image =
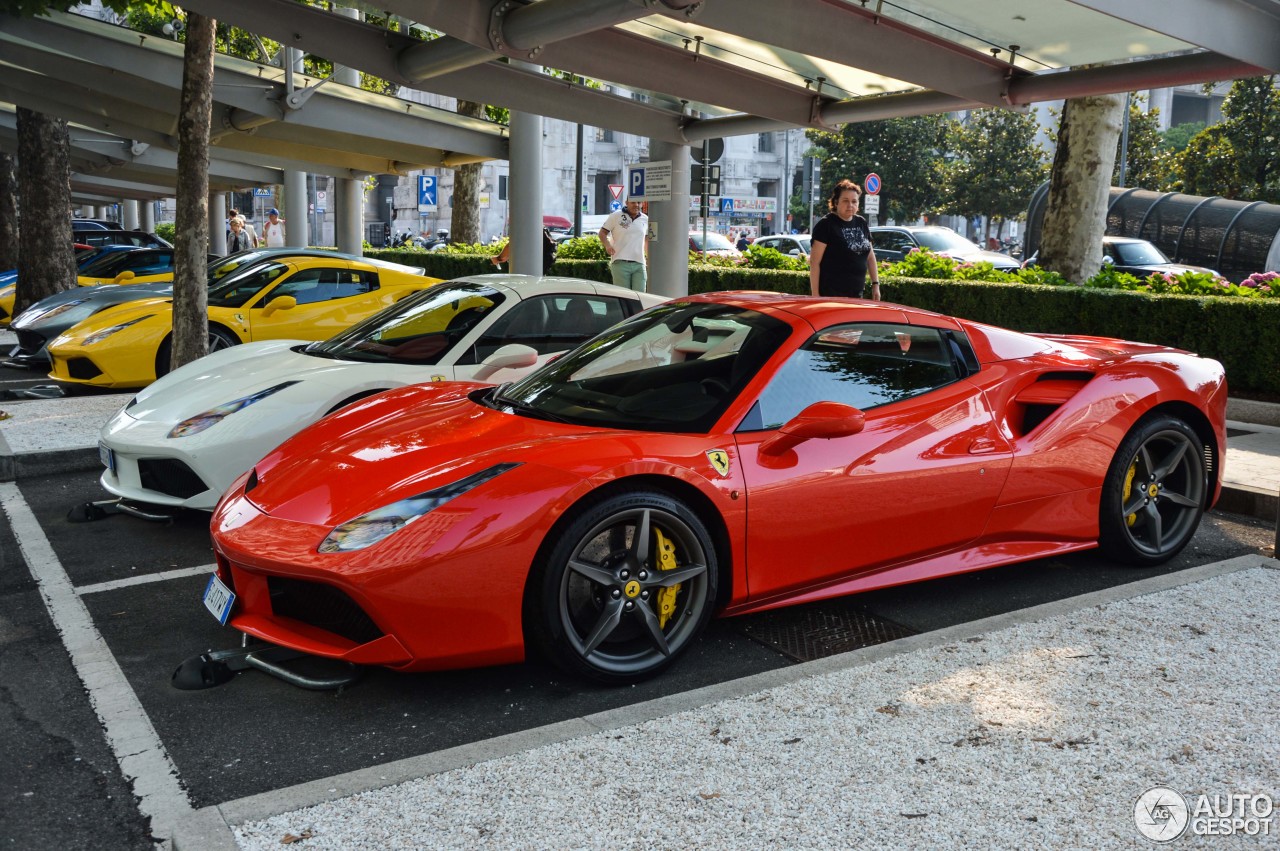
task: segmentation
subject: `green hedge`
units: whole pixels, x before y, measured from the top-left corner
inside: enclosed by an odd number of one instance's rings
[[[1086,287],[1015,284],[884,277],[881,290],[885,300],[1021,331],[1112,337],[1178,347],[1221,361],[1226,369],[1229,384],[1234,391],[1280,393],[1280,300],[1178,295],[1159,295]],[[735,290],[763,290],[807,295],[809,285],[807,272],[693,265],[689,269],[689,292],[696,293]],[[486,257],[436,252],[377,250],[365,252],[369,256],[426,268],[428,276],[447,278],[493,272],[494,268]],[[553,274],[605,282],[611,281],[606,263],[594,260],[557,260]]]

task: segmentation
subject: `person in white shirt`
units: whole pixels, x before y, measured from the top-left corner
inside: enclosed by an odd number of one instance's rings
[[[613,283],[640,292],[646,292],[646,262],[648,250],[648,217],[642,212],[640,202],[628,199],[625,208],[609,215],[599,231],[599,237],[610,259],[609,266]]]
[[[268,218],[263,227],[262,240],[268,248],[285,247],[285,232],[284,221],[279,218],[279,210],[272,207],[268,212]]]

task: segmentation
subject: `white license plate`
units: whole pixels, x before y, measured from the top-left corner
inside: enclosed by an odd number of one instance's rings
[[[215,574],[210,577],[203,596],[203,602],[206,608],[221,624],[225,625],[232,609],[236,596],[230,589],[225,586]]]
[[[103,443],[100,442],[98,446],[101,463],[109,470],[115,474],[115,460],[113,450],[108,447]]]

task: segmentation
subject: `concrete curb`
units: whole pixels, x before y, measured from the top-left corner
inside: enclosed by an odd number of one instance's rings
[[[1227,408],[1227,419],[1242,422],[1280,427],[1280,404],[1233,398],[1229,398]]]
[[[0,481],[18,481],[22,479],[62,473],[101,470],[102,466],[97,447],[85,447],[21,453],[0,452]]]
[[[174,827],[173,850],[209,849],[233,851],[238,848],[231,825],[254,821],[363,792],[612,729],[644,722],[723,700],[740,697],[812,677],[864,665],[904,653],[941,646],[1019,625],[1093,608],[1111,602],[1148,595],[1251,568],[1280,569],[1280,563],[1260,555],[1249,555],[1151,578],[899,640],[650,701],[564,721],[502,737],[390,763],[219,804],[196,811],[191,819]]]

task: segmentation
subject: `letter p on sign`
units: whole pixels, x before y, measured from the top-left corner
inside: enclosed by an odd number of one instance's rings
[[[645,194],[645,170],[642,168],[634,168],[630,171],[629,184],[629,197],[642,196]]]

